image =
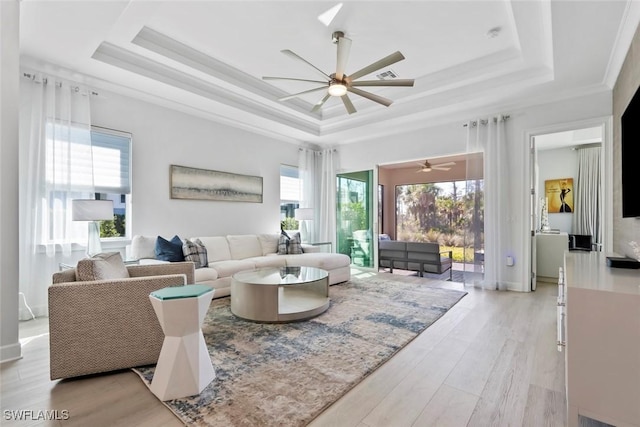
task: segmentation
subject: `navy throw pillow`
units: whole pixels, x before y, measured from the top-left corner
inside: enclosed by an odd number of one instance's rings
[[[180,238],[176,235],[169,241],[165,239],[160,236],[157,237],[155,248],[156,259],[165,261],[174,262],[179,262],[184,261],[184,256],[182,248],[183,244]]]

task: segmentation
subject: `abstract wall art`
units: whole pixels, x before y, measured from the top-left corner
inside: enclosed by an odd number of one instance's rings
[[[170,176],[171,181],[170,186],[172,199],[193,199],[200,200],[246,202],[263,203],[263,178],[261,177],[209,170],[188,167],[175,165],[171,165]]]

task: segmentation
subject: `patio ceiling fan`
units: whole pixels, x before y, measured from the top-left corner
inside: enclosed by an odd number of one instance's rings
[[[422,167],[415,172],[430,172],[433,170],[438,170],[447,171],[451,169],[451,166],[453,166],[457,163],[453,162],[449,162],[438,164],[432,164],[427,160],[426,159],[424,163],[416,163]]]
[[[282,80],[299,81],[322,84],[318,87],[280,98],[279,101],[285,101],[299,96],[318,91],[327,91],[326,95],[313,106],[312,112],[319,110],[331,96],[341,98],[346,109],[349,114],[355,113],[356,110],[347,94],[349,92],[360,96],[388,107],[393,101],[370,92],[359,89],[359,87],[408,86],[414,86],[414,79],[378,80],[371,80],[355,81],[360,78],[378,70],[405,59],[401,52],[397,51],[349,75],[345,74],[345,70],[351,46],[351,40],[345,37],[343,31],[335,31],[332,36],[332,40],[337,46],[337,61],[335,73],[328,74],[287,48],[281,52],[292,58],[303,62],[314,69],[323,76],[323,80],[313,80],[297,78],[264,76],[262,80]]]

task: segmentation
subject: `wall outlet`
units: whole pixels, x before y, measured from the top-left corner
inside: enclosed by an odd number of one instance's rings
[[[511,256],[507,256],[506,259],[506,265],[509,266],[513,266],[514,264],[514,258]]]

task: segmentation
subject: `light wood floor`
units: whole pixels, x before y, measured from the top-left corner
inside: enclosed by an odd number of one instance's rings
[[[566,426],[564,382],[564,354],[557,352],[555,344],[555,285],[540,283],[535,293],[484,291],[449,282],[438,282],[439,286],[467,290],[469,294],[405,348],[320,415],[310,426],[368,427],[383,426]],[[180,426],[179,420],[151,394],[136,374],[126,371],[73,380],[49,381],[47,318],[21,322],[20,329],[23,345],[23,359],[3,364],[0,369],[0,407],[3,426],[59,425],[96,427],[110,425],[137,426]],[[6,420],[4,410],[69,410],[68,421],[32,422],[14,422]],[[416,281],[424,278],[395,276],[399,280]],[[374,273],[361,272],[362,277]]]

